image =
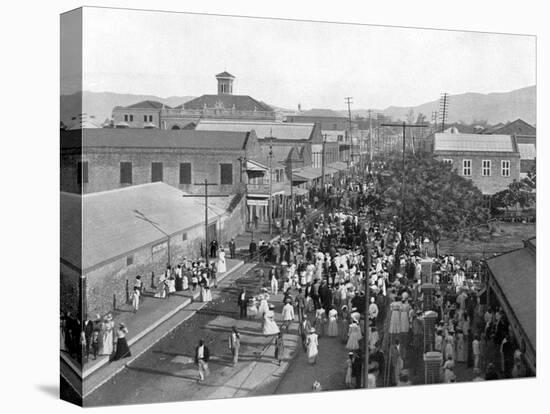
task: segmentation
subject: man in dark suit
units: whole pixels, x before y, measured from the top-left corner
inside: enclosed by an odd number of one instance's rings
[[[218,247],[218,243],[217,240],[212,240],[212,241],[210,244],[210,256],[211,258],[215,258],[217,254]]]
[[[86,343],[86,358],[90,357],[89,356],[90,350],[90,345],[92,335],[94,328],[94,324],[88,317],[86,314],[86,318],[84,322],[83,327]]]
[[[204,340],[200,339],[199,343],[195,350],[195,362],[198,366],[198,370],[199,376],[198,382],[202,382],[209,375],[208,362],[210,355],[208,347],[204,344]]]
[[[257,248],[257,246],[254,240],[253,238],[249,246],[249,250],[250,260],[252,260],[256,252]]]
[[[246,293],[246,289],[244,286],[239,294],[237,303],[240,309],[240,318],[246,318],[247,316],[247,310],[248,298]]]
[[[231,259],[233,259],[235,258],[236,250],[236,246],[234,238],[232,238],[229,243],[229,247]]]

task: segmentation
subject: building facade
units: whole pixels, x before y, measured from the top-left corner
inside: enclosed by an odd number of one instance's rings
[[[446,133],[437,133],[434,137],[434,156],[440,161],[451,164],[458,174],[473,181],[483,194],[490,195],[506,189],[514,180],[520,180],[520,156],[517,144],[513,136],[505,135],[493,135]]]
[[[247,95],[233,95],[234,76],[225,71],[217,75],[217,94],[206,94],[179,105],[173,108],[155,101],[146,101],[123,107],[114,107],[113,112],[114,127],[144,128],[144,127],[176,130],[181,129],[193,129],[200,119],[261,120],[273,121],[281,117],[272,107]]]
[[[205,189],[195,183],[203,183],[205,179],[218,185],[210,187],[209,191],[215,194],[236,194],[244,192],[243,186],[246,182],[246,166],[242,160],[263,156],[255,132],[178,131],[151,129],[84,129],[62,132],[61,138],[61,191],[83,194],[105,191],[154,182],[163,182],[188,193],[202,193]]]

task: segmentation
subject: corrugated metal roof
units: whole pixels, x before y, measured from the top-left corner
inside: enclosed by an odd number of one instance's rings
[[[203,131],[247,131],[254,130],[259,139],[268,139],[271,137],[281,140],[310,140],[314,127],[314,123],[293,123],[241,121],[209,120],[202,120],[196,125],[196,130]]]
[[[534,144],[524,143],[518,143],[518,149],[520,154],[520,158],[526,160],[532,160],[536,159],[536,147]]]
[[[493,276],[506,298],[506,299],[526,334],[533,348],[536,349],[536,255],[534,249],[529,247],[525,247],[487,260],[487,264]],[[531,244],[536,247],[536,242],[534,239]]]
[[[166,234],[173,234],[204,223],[204,199],[200,197],[182,197],[185,193],[164,183],[158,182],[80,196],[61,192],[61,204],[63,212],[73,212],[78,219],[78,212],[82,204],[82,244],[77,240],[62,238],[61,254],[62,258],[80,267],[79,258],[82,254],[81,269],[85,270],[166,238]],[[224,209],[220,205],[226,205],[229,200],[217,198],[209,201],[209,215],[213,218],[224,213]],[[62,226],[62,234],[79,234],[80,220],[67,220]]]
[[[450,133],[436,133],[434,140],[434,151],[459,151],[488,152],[516,152],[512,137],[509,135],[494,135],[472,134]]]
[[[100,147],[121,147],[162,148],[225,149],[244,150],[248,137],[248,132],[176,130],[167,130],[136,128],[102,128],[77,131],[64,131],[61,135],[61,148]]]

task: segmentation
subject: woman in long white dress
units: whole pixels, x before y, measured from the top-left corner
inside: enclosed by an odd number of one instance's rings
[[[354,319],[352,319],[352,323],[350,324],[348,336],[348,340],[346,345],[346,349],[350,351],[353,351],[359,349],[359,342],[362,338],[361,329],[358,324],[358,322]]]
[[[223,248],[220,248],[219,252],[218,253],[217,272],[218,274],[222,274],[226,272],[227,270],[226,265],[225,252]]]
[[[401,333],[401,301],[396,298],[396,300],[390,304],[390,315],[389,334],[397,334]]]
[[[337,318],[338,314],[337,310],[333,308],[329,311],[328,315],[329,321],[328,319],[327,331],[327,335],[330,337],[337,337],[338,335],[338,322]]]
[[[258,308],[257,317],[258,319],[262,319],[264,318],[264,314],[268,312],[269,308],[268,304],[269,294],[267,293],[267,289],[263,288],[262,289],[263,293],[259,295],[259,304]]]
[[[317,360],[318,352],[318,337],[316,333],[314,328],[311,328],[307,337],[306,342],[307,349],[308,361],[311,364],[315,364]]]
[[[256,297],[253,297],[249,299],[247,306],[247,317],[250,319],[256,317],[258,313],[258,301]]]
[[[114,323],[112,320],[112,316],[113,315],[109,314],[105,316],[104,321],[102,325],[102,348],[100,351],[100,355],[110,355],[113,353],[114,335]]]
[[[269,305],[269,308],[267,312],[265,312],[263,321],[264,319],[263,326],[263,334],[266,335],[276,335],[280,332],[279,328],[276,323],[274,317],[275,317],[273,309],[274,307],[273,305]]]
[[[201,287],[201,301],[204,302],[208,302],[212,300],[212,296],[210,287],[208,279],[204,274],[203,276],[200,283]]]

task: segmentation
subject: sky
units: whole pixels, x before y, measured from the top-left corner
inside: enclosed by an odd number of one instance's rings
[[[353,96],[353,108],[368,108],[383,109],[390,105],[413,106],[438,99],[443,91],[451,94],[504,92],[536,84],[536,45],[534,36],[465,32],[334,23],[327,23],[110,9],[86,8],[83,14],[83,90],[139,94],[152,94],[160,97],[177,96],[197,96],[216,93],[215,74],[225,70],[236,76],[234,94],[248,95],[275,106],[294,109],[301,103],[302,109],[319,108],[344,109],[344,97]],[[71,59],[66,58],[61,67],[68,75],[62,78],[62,93],[76,92],[78,75],[70,75]]]

